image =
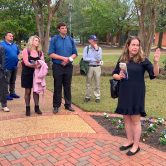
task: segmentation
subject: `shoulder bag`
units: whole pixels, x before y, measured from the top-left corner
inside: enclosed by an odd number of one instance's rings
[[[119,80],[111,79],[110,80],[110,93],[112,98],[117,98],[119,95],[119,85],[120,81]]]

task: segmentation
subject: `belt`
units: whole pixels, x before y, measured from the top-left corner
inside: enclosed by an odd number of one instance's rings
[[[64,66],[61,64],[53,63],[53,65],[57,65],[63,67],[72,66],[71,62],[70,64],[69,62],[68,64]]]
[[[99,65],[89,65],[89,67],[97,67],[101,65]]]

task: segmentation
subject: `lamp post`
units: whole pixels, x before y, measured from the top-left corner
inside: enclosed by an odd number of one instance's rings
[[[71,31],[72,29],[71,24],[72,14],[71,16],[72,12],[71,14],[72,10],[72,5],[73,4],[69,3],[69,27],[70,37],[71,35]]]

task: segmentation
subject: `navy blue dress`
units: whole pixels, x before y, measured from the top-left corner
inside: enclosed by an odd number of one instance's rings
[[[153,66],[151,62],[146,58],[145,61],[144,61],[140,63],[139,64],[132,61],[131,60],[128,64],[127,62],[128,78],[128,80],[124,79],[121,80],[120,83],[119,91],[118,104],[115,112],[119,114],[126,115],[137,115],[146,116],[145,108],[145,81],[144,79],[145,71],[147,71],[151,80],[155,78],[153,70]],[[120,70],[119,66],[119,62],[118,62],[113,72],[113,74],[119,74]]]

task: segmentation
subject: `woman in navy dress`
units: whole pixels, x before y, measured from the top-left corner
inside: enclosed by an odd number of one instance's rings
[[[159,73],[159,66],[158,64],[160,56],[160,51],[161,50],[157,49],[154,55],[154,62],[153,66],[152,63],[145,57],[141,47],[140,39],[138,37],[134,36],[128,39],[125,45],[124,50],[113,72],[113,78],[120,81],[118,104],[115,112],[123,115],[124,119],[126,135],[127,135],[127,140],[120,148],[121,151],[131,148],[127,153],[128,157],[135,154],[140,151],[139,144],[141,133],[141,124],[140,117],[142,116],[146,116],[146,113],[144,108],[145,100],[145,84],[144,77],[145,71],[147,71],[149,75],[150,79],[154,79]],[[119,63],[125,63],[126,65],[126,73],[124,72],[125,70]]]

